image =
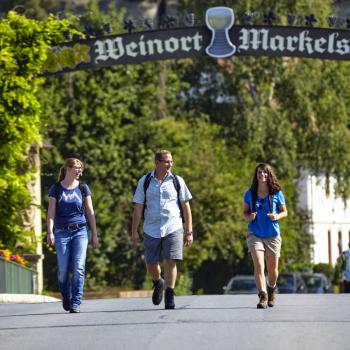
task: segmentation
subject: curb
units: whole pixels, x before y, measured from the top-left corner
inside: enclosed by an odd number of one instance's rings
[[[122,291],[118,290],[119,291],[107,290],[103,290],[101,291],[84,291],[83,298],[83,300],[95,299],[116,298],[138,298],[151,297],[153,292],[152,290],[126,290]],[[51,296],[60,300],[61,298],[60,293],[58,292],[50,292],[50,296]]]
[[[0,304],[3,303],[37,303],[54,302],[58,302],[61,300],[59,299],[44,295],[32,294],[14,294],[0,293]]]

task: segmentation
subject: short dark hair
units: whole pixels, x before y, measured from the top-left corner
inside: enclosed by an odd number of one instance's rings
[[[166,154],[170,154],[171,156],[171,152],[167,150],[158,150],[155,154],[155,161],[162,161],[163,159],[163,155]]]

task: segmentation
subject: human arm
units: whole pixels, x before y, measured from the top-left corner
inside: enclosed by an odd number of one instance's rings
[[[97,248],[99,245],[99,241],[97,233],[96,222],[96,220],[93,207],[92,200],[91,196],[86,196],[85,199],[85,207],[88,220],[89,224],[89,226],[92,232],[91,243],[93,247],[93,248]]]
[[[192,220],[192,217],[190,205],[189,201],[182,201],[181,204],[185,222],[184,224],[185,228],[184,237],[184,241],[186,246],[191,246],[193,242]]]
[[[246,220],[249,222],[253,221],[256,217],[257,213],[255,212],[250,213],[250,209],[249,205],[245,202],[243,202],[243,214]]]
[[[139,227],[143,213],[144,205],[145,204],[135,203],[133,212],[132,223],[132,229],[131,240],[133,245],[136,246],[137,246],[137,244],[141,242],[140,236],[138,232]]]
[[[54,235],[53,232],[54,225],[54,221],[56,210],[56,198],[52,197],[49,197],[48,209],[47,214],[47,243],[50,245],[54,245],[55,243]]]

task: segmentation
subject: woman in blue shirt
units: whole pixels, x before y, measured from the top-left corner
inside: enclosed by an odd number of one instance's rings
[[[58,281],[59,287],[62,297],[62,302],[64,310],[74,313],[80,312],[80,306],[83,293],[83,289],[85,274],[85,268],[86,254],[88,242],[88,234],[87,223],[84,211],[85,209],[87,215],[89,226],[92,232],[92,237],[91,241],[94,248],[99,246],[99,242],[96,229],[96,223],[89,186],[80,184],[79,179],[83,172],[84,167],[82,162],[75,158],[68,158],[60,170],[58,182],[52,185],[49,192],[49,201],[47,219],[47,226],[48,230],[47,239],[48,244],[55,246],[58,266]],[[72,279],[70,284],[70,273],[72,273]]]
[[[287,211],[284,196],[281,190],[281,187],[271,167],[265,163],[260,163],[256,167],[250,189],[244,194],[243,213],[248,222],[248,229],[247,242],[248,250],[251,254],[253,260],[255,281],[259,292],[259,302],[256,308],[267,308],[267,305],[273,308],[275,301],[275,297],[276,283],[278,275],[278,263],[281,247],[281,241],[280,230],[278,220],[287,216]],[[265,266],[265,259],[268,275],[267,288],[264,274]]]

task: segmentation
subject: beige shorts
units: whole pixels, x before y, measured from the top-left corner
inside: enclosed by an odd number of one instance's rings
[[[258,237],[251,233],[249,233],[246,239],[247,242],[248,252],[257,251],[265,251],[267,256],[268,255],[276,257],[280,257],[280,255],[282,240],[281,236],[274,237],[270,238],[262,238]]]

